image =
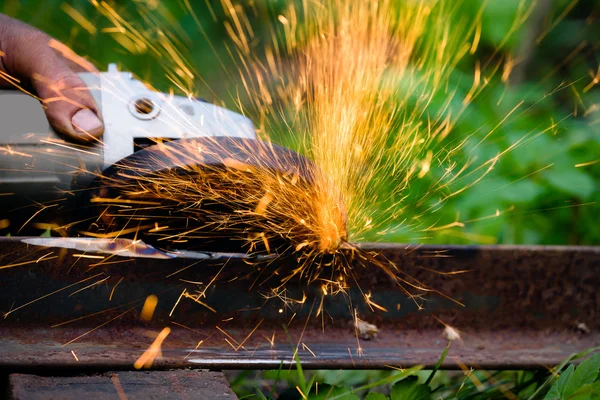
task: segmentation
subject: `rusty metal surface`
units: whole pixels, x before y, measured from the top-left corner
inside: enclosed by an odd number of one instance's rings
[[[132,399],[190,399],[207,400],[212,399],[233,400],[238,398],[231,389],[223,373],[217,372],[194,370],[179,370],[175,371],[126,371],[92,375],[68,376],[41,376],[21,374],[10,374],[9,379],[9,390],[8,399],[15,400],[45,400],[49,399],[78,400],[86,398],[95,400]]]
[[[345,295],[323,297],[320,286],[291,280],[280,295],[292,299],[306,298],[303,304],[266,298],[281,277],[263,280],[264,272],[274,265],[253,265],[237,259],[226,262],[139,259],[100,265],[97,259],[82,258],[73,251],[28,247],[15,238],[0,240],[0,267],[18,263],[22,265],[0,269],[0,311],[8,314],[0,323],[0,369],[18,371],[62,368],[99,370],[130,369],[137,358],[148,348],[158,331],[169,325],[172,331],[162,345],[162,358],[155,360],[154,369],[190,366],[202,368],[277,368],[281,362],[292,365],[296,349],[305,368],[382,368],[435,363],[447,343],[442,322],[460,330],[461,339],[453,342],[443,367],[456,369],[460,363],[481,368],[541,368],[556,364],[572,353],[600,344],[600,247],[519,247],[411,246],[376,244],[362,245],[395,262],[405,273],[460,302],[463,306],[433,292],[427,295],[420,310],[387,274],[374,266],[354,265],[355,282]],[[370,340],[358,338],[351,321],[355,310],[361,319],[378,326],[379,334]],[[138,317],[145,297],[153,292],[160,300],[152,322],[141,322]],[[215,311],[184,298],[169,316],[184,287],[193,292],[210,284],[202,303]],[[361,290],[388,311],[368,308],[362,300]],[[23,304],[68,286],[73,286],[19,309]],[[277,260],[279,271],[289,263],[292,269],[293,260]],[[77,291],[106,277],[110,278],[87,290]],[[96,274],[103,274],[82,283],[76,282]],[[464,270],[468,272],[451,275],[439,274]],[[324,310],[317,315],[322,300]],[[67,324],[51,326],[84,317]]]

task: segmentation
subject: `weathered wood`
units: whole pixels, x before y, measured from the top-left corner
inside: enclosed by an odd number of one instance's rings
[[[21,374],[10,374],[9,379],[9,399],[18,400],[44,400],[53,399],[70,400],[93,399],[97,400],[112,399],[143,399],[147,400],[156,399],[211,399],[232,400],[237,398],[231,389],[224,375],[220,372],[196,370],[175,370],[171,371],[127,371],[93,375],[67,376],[52,377]]]

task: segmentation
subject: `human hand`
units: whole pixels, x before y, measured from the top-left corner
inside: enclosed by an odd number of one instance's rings
[[[47,118],[55,130],[72,140],[82,143],[89,142],[101,136],[104,130],[104,126],[98,107],[84,82],[77,76],[76,72],[88,71],[92,72],[96,71],[92,64],[74,53],[64,45],[40,31],[22,22],[0,14],[0,88],[15,88],[32,89],[44,105]]]

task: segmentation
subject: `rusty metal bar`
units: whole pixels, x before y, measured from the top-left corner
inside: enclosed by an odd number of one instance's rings
[[[100,264],[98,258],[84,258],[77,250],[53,249],[27,245],[18,238],[0,239],[0,310],[7,315],[0,323],[0,369],[15,371],[54,369],[99,370],[131,369],[136,359],[148,348],[157,332],[169,325],[172,331],[162,345],[162,358],[156,360],[152,368],[200,367],[213,369],[276,368],[293,364],[293,353],[297,350],[304,368],[371,368],[406,367],[417,364],[434,365],[448,341],[444,335],[444,323],[460,331],[460,340],[454,340],[443,367],[456,369],[460,363],[481,368],[541,368],[558,363],[570,354],[600,344],[600,247],[512,246],[427,246],[371,244],[361,245],[396,263],[402,271],[453,299],[433,293],[427,294],[421,310],[381,268],[353,263],[355,281],[346,295],[322,296],[322,287],[293,279],[279,295],[298,300],[306,298],[302,304],[266,298],[281,277],[261,280],[268,268],[293,268],[293,261],[283,259],[255,265],[243,260],[213,261],[175,259],[168,260],[111,258]],[[370,341],[358,336],[352,322],[355,309],[358,316],[380,330]],[[159,301],[152,323],[140,321],[139,313],[148,294],[157,294]],[[191,292],[212,282],[200,304],[184,298],[169,316],[184,288]],[[361,293],[371,292],[371,300],[388,311],[368,308]],[[61,290],[22,308],[36,298]],[[316,315],[322,300],[324,311]],[[75,322],[54,326],[78,318]]]

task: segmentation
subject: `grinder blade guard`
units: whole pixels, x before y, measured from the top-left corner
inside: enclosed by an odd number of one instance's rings
[[[157,248],[228,252],[275,253],[279,254],[289,252],[293,243],[308,237],[311,231],[296,220],[292,208],[296,208],[296,214],[310,213],[305,207],[310,207],[307,197],[313,195],[313,175],[316,170],[310,161],[294,152],[267,142],[251,139],[218,136],[176,140],[154,145],[137,152],[108,168],[94,182],[94,189],[86,192],[91,197],[85,203],[98,209],[91,214],[102,216],[93,225],[94,232],[89,233],[112,236],[120,231],[119,237],[140,238]]]

